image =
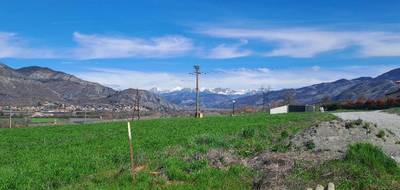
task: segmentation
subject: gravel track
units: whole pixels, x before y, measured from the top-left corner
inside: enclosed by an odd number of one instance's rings
[[[395,114],[391,114],[380,111],[370,111],[366,112],[349,112],[335,113],[333,114],[345,120],[355,120],[360,119],[377,124],[377,128],[387,129],[393,132],[398,137],[400,137],[400,116]]]

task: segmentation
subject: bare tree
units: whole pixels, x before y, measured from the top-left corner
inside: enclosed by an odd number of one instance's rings
[[[290,89],[290,90],[285,91],[283,96],[284,98],[284,104],[294,104],[295,102],[295,91],[294,89]]]
[[[321,101],[322,106],[323,105],[327,105],[331,103],[331,101],[332,101],[330,96],[328,95],[327,95],[323,97]]]

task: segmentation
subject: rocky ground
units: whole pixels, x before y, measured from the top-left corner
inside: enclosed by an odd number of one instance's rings
[[[220,149],[212,150],[205,155],[213,166],[224,170],[233,164],[242,164],[251,168],[260,173],[259,177],[254,180],[254,189],[291,189],[296,186],[295,182],[291,182],[285,179],[294,167],[300,165],[303,167],[314,167],[328,160],[339,159],[343,158],[348,145],[359,142],[368,142],[380,147],[387,154],[400,163],[400,138],[392,130],[385,128],[380,128],[375,124],[369,122],[365,122],[361,120],[343,120],[340,119],[328,122],[325,122],[315,125],[287,140],[286,145],[290,148],[286,153],[274,152],[269,150],[263,153],[250,158],[238,158],[233,152]]]
[[[395,114],[391,114],[380,111],[371,111],[369,112],[349,112],[337,113],[333,114],[345,120],[352,120],[361,119],[368,122],[375,123],[380,128],[389,130],[393,132],[399,137],[400,137],[400,116]]]
[[[340,158],[344,154],[349,144],[360,142],[367,142],[375,145],[383,149],[383,151],[399,163],[400,163],[400,139],[391,129],[378,127],[376,124],[359,120],[347,121],[335,120],[328,122],[324,122],[310,128],[294,137],[291,141],[293,144],[293,148],[300,150],[309,150],[311,149],[315,152],[329,152],[333,157]]]

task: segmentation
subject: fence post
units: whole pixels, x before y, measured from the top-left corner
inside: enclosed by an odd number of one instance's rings
[[[132,139],[131,133],[131,129],[130,122],[127,122],[128,128],[128,137],[130,149],[130,154],[131,170],[132,180],[134,180],[134,158]]]

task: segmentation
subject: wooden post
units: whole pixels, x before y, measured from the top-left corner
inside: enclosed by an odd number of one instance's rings
[[[134,181],[134,159],[133,146],[132,142],[131,129],[130,122],[127,122],[128,128],[128,137],[130,149],[130,156],[131,168],[131,172],[132,178]]]

